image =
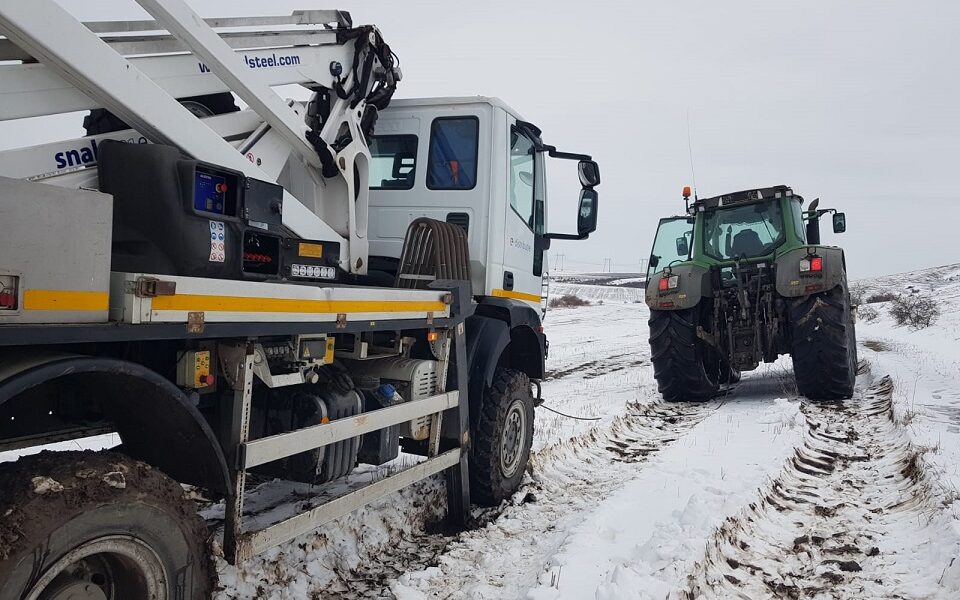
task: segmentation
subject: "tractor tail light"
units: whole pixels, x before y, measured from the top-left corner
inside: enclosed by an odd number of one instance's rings
[[[823,268],[823,258],[814,256],[801,260],[799,264],[799,269],[801,273],[814,272],[822,272]]]
[[[658,287],[660,291],[665,291],[671,289],[676,289],[679,284],[679,275],[674,275],[666,277],[662,277],[659,282]]]

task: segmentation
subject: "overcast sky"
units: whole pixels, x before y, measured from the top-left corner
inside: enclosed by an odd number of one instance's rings
[[[355,23],[376,23],[401,60],[404,76],[397,97],[482,94],[500,97],[544,130],[544,140],[565,150],[593,154],[602,168],[600,229],[586,242],[556,244],[550,255],[563,252],[567,269],[598,269],[608,257],[619,271],[634,268],[648,252],[658,218],[682,211],[681,187],[692,182],[687,137],[688,113],[700,196],[784,183],[809,200],[819,196],[823,207],[835,207],[847,213],[848,232],[841,237],[825,232],[825,241],[844,245],[851,276],[858,277],[960,261],[960,184],[952,180],[960,164],[960,3],[908,1],[671,2],[361,1],[339,0],[336,5],[313,5],[304,1],[191,1],[203,17],[286,13],[301,8],[339,8],[352,11]],[[59,0],[83,19],[118,19],[140,16],[132,2],[114,0],[82,4]],[[573,213],[572,196],[552,190],[552,215]]]

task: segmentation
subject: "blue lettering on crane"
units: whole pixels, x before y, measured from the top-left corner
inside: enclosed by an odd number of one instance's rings
[[[98,157],[98,144],[96,139],[91,139],[88,145],[66,149],[55,153],[53,158],[58,169],[62,169],[70,167],[86,166],[97,163]],[[138,139],[118,140],[130,143],[148,143],[145,137],[140,136]]]
[[[301,64],[301,57],[298,55],[278,55],[274,53],[268,56],[252,56],[244,55],[243,59],[245,63],[249,68],[254,69],[294,66]],[[211,71],[207,64],[200,62],[198,65],[200,73],[210,73]]]

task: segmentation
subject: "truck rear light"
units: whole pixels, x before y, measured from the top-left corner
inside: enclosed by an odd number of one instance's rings
[[[8,275],[0,275],[0,311],[12,311],[18,309],[18,295],[19,277]]]

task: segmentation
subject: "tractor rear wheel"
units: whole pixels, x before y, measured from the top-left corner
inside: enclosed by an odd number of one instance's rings
[[[197,600],[210,598],[213,574],[207,540],[209,534],[192,501],[185,498],[182,486],[156,469],[116,452],[44,452],[0,465],[0,583],[0,600],[35,598],[47,600],[151,599],[160,600]]]
[[[789,316],[792,334],[792,354],[795,378],[799,393],[810,399],[821,400],[832,400],[850,398],[854,391],[858,359],[857,354],[855,329],[847,286],[845,282],[828,291],[791,300],[789,307]]]
[[[713,362],[705,342],[697,336],[700,309],[696,308],[673,311],[650,310],[649,327],[652,363],[659,390],[665,401],[704,401],[713,398],[719,391],[719,369]],[[728,378],[733,379],[733,371]]]

